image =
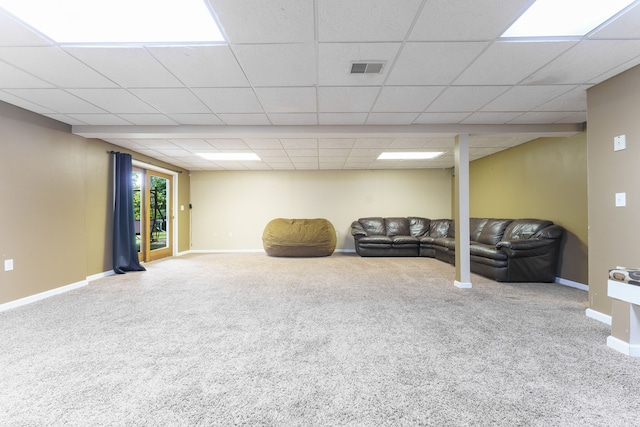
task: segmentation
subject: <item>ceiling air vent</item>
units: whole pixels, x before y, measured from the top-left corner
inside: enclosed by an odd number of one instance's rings
[[[385,62],[359,62],[357,63],[352,63],[351,74],[377,74],[381,73]]]

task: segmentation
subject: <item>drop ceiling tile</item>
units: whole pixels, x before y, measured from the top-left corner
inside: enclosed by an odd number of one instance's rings
[[[550,100],[574,88],[576,86],[552,85],[539,85],[535,86],[517,86],[513,87],[480,109],[484,112],[495,111],[505,112],[522,111],[529,111]]]
[[[363,125],[365,122],[368,115],[367,113],[321,113],[318,115],[319,125]]]
[[[473,62],[476,57],[487,47],[488,43],[480,42],[448,42],[421,43],[414,42],[406,44],[391,72],[387,81],[387,85],[448,85]]]
[[[270,120],[273,125],[317,125],[318,123],[317,115],[314,113],[294,113],[290,114],[268,114]]]
[[[187,114],[177,114],[167,114],[171,119],[177,123],[183,125],[222,125],[223,123],[218,117],[211,113]]]
[[[267,115],[263,114],[237,114],[226,113],[222,114],[218,114],[218,116],[225,124],[230,125],[269,125],[270,123]]]
[[[376,149],[368,148],[353,148],[350,154],[350,158],[357,157],[363,157],[375,159],[384,151],[384,148],[374,148]]]
[[[505,92],[510,87],[504,86],[478,86],[468,87],[449,87],[427,108],[426,112],[472,112],[482,107]]]
[[[27,110],[41,114],[55,114],[55,111],[52,110],[24,99],[1,90],[0,91],[0,100]]]
[[[268,86],[311,86],[317,83],[315,48],[313,44],[274,44],[270,45],[239,45],[232,48],[253,87]]]
[[[391,143],[393,142],[393,138],[358,138],[355,142],[353,148],[358,150],[365,149],[384,149],[388,148]]]
[[[201,88],[192,90],[215,114],[226,113],[262,113],[263,109],[253,90],[249,88]]]
[[[380,91],[380,87],[318,87],[319,108],[320,112],[324,113],[331,112],[343,112],[348,113],[367,112],[371,109],[376,97]]]
[[[383,0],[324,0],[318,3],[318,33],[320,42],[335,41],[345,42],[396,41],[403,41],[408,33],[415,15],[423,0],[404,0],[400,6],[395,2]]]
[[[179,147],[169,141],[164,139],[152,138],[141,138],[136,140],[137,143],[142,146],[146,149],[159,150],[166,150],[179,149]]]
[[[67,92],[60,89],[8,89],[6,92],[48,109],[52,112],[63,113],[104,113],[107,112]]]
[[[319,165],[319,169],[322,170],[340,170],[344,167],[344,162],[320,162]]]
[[[636,4],[632,8],[589,36],[592,39],[640,39],[640,25],[637,24],[640,22],[640,4]]]
[[[426,2],[424,7],[409,37],[410,41],[475,41],[491,40],[502,34],[506,29],[526,8],[530,2],[529,0],[475,0],[471,3],[467,0],[431,0]]]
[[[266,162],[289,162],[289,158],[284,150],[252,150],[261,159]]]
[[[131,123],[118,116],[111,114],[68,114],[68,116],[73,118],[88,125],[131,125]]]
[[[319,45],[319,62],[318,81],[321,86],[372,86],[381,85],[389,73],[390,67],[396,56],[401,45],[400,43],[324,43]],[[378,74],[351,74],[351,67],[353,62],[384,62],[382,72]]]
[[[537,124],[554,123],[558,121],[563,119],[568,114],[564,112],[527,112],[518,117],[510,122],[510,124]]]
[[[460,123],[471,114],[467,112],[457,113],[440,113],[434,112],[432,113],[424,113],[418,116],[414,122],[416,124],[455,124]]]
[[[124,89],[69,89],[68,92],[96,106],[112,113],[159,113],[156,109]]]
[[[293,170],[293,165],[289,162],[283,162],[281,163],[268,163],[269,167],[274,170]]]
[[[576,42],[507,42],[495,42],[472,63],[453,84],[460,85],[494,85],[517,84],[536,71],[576,44]]]
[[[245,138],[244,141],[247,146],[253,149],[268,150],[273,150],[282,149],[282,145],[279,139],[275,138]]]
[[[313,2],[308,2],[296,0],[271,0],[267,2],[253,1],[223,0],[210,0],[210,1],[230,43],[287,43],[314,42],[315,38],[314,29],[314,11]]]
[[[19,68],[28,73],[54,85],[67,88],[98,87],[104,88],[115,87],[115,84],[91,68],[76,59],[58,47],[0,47],[0,57],[6,62]]]
[[[318,141],[319,148],[324,149],[349,149],[353,147],[356,141],[356,138],[320,138]]]
[[[159,149],[158,152],[167,156],[174,158],[186,158],[193,157],[193,153],[189,151],[180,149]]]
[[[382,87],[372,111],[377,112],[421,112],[446,88],[439,86],[402,86],[398,87],[392,86]]]
[[[323,158],[330,158],[334,159],[339,158],[345,158],[349,155],[351,150],[349,149],[324,149],[322,148],[318,150],[319,155]]]
[[[378,113],[372,112],[374,113],[370,113],[365,124],[388,125],[405,125],[412,124],[419,115],[419,113]]]
[[[282,88],[256,88],[255,92],[266,113],[303,113],[316,112],[317,107],[316,92],[316,87],[286,87]]]
[[[139,88],[135,89],[130,89],[131,92],[158,110],[164,113],[178,113],[182,114],[189,113],[210,113],[209,109],[188,89],[182,88]]]
[[[271,155],[271,150],[264,150],[266,151],[258,150],[253,150],[263,161],[271,163],[290,163],[289,158],[283,150],[281,152],[280,155]],[[273,150],[275,151],[279,151],[281,150]]]
[[[234,151],[249,151],[249,147],[245,144],[243,140],[239,138],[206,138],[205,141],[214,148],[222,151],[226,150],[227,151],[231,150]]]
[[[583,85],[558,96],[534,109],[540,111],[586,111],[587,107],[587,98],[586,91],[591,86]]]
[[[136,125],[175,125],[178,124],[165,115],[161,114],[117,114],[122,118]]]
[[[166,140],[173,144],[177,147],[187,150],[195,151],[199,152],[203,150],[210,151],[214,151],[214,147],[209,144],[208,142],[201,138],[169,138]]]
[[[87,125],[88,123],[79,120],[64,114],[42,114],[45,116],[57,121],[71,125]]]
[[[521,112],[477,112],[472,114],[462,121],[462,124],[505,124],[515,119],[523,113]]]
[[[186,86],[191,87],[245,87],[250,86],[241,68],[228,45],[213,45],[211,46],[150,47],[146,48],[149,52]]]
[[[285,150],[298,149],[312,149],[317,150],[318,146],[318,140],[314,138],[282,138],[281,143]]]
[[[399,149],[408,150],[421,149],[425,146],[427,138],[395,138],[388,146],[389,149]]]
[[[296,170],[316,170],[319,168],[317,160],[316,162],[300,163],[294,163],[294,166]]]
[[[571,84],[598,83],[602,80],[595,79],[621,64],[640,56],[640,40],[584,40],[526,79],[523,83],[530,84]]]
[[[50,46],[53,44],[49,40],[41,36],[36,32],[25,26],[17,22],[7,14],[0,10],[0,46]]]
[[[0,74],[2,78],[1,84],[2,88],[53,88],[54,86],[15,67],[11,65],[0,62]]]
[[[310,158],[317,157],[318,153],[318,149],[288,149],[287,152],[292,161],[296,161],[301,157]]]
[[[142,47],[64,47],[65,51],[79,60],[96,70],[122,87],[152,87],[156,88],[163,87],[181,87],[183,84]]]

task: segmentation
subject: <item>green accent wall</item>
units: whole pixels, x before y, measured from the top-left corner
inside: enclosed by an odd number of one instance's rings
[[[470,163],[470,217],[518,218],[531,218],[546,219],[564,227],[567,232],[563,243],[558,277],[582,284],[588,284],[587,141],[587,135],[583,132],[572,137],[542,138],[517,146],[477,160]]]

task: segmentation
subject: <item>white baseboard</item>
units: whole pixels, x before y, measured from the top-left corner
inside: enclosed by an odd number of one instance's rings
[[[76,289],[87,285],[92,281],[113,275],[116,273],[112,270],[89,276],[84,280],[68,285],[63,286],[46,291],[2,304],[0,304],[0,312],[15,308],[35,302]]]
[[[607,345],[611,348],[626,355],[634,357],[640,357],[640,345],[632,345],[624,341],[610,335],[607,339]]]
[[[472,288],[472,283],[468,282],[460,282],[456,280],[454,280],[454,286],[458,288],[464,289],[468,289]]]
[[[33,295],[16,300],[5,303],[0,305],[0,312],[8,310],[32,303],[60,294],[85,286],[90,282],[87,280],[82,280],[82,281],[71,284]]]
[[[612,320],[611,316],[594,310],[589,308],[587,308],[585,314],[586,316],[595,320],[599,321],[608,325],[612,325]]]
[[[192,253],[256,253],[265,252],[264,249],[244,249],[238,250],[226,249],[223,249],[219,250],[191,250],[187,252]]]
[[[90,282],[92,281],[106,277],[108,277],[115,274],[116,273],[112,270],[109,271],[92,275],[87,277],[86,280]]]
[[[589,289],[588,285],[587,285],[558,277],[556,277],[555,283],[574,288],[586,291],[590,290]]]

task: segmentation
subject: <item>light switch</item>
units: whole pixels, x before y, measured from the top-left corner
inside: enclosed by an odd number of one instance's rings
[[[616,193],[615,196],[615,206],[618,207],[622,207],[626,206],[626,193]]]
[[[13,265],[13,259],[6,259],[8,260],[4,260],[4,271],[9,271],[13,270],[14,266]]]
[[[623,150],[626,148],[626,135],[620,135],[614,137],[614,151],[618,151]]]
[[[184,205],[181,205],[180,208],[181,211],[184,211]]]

